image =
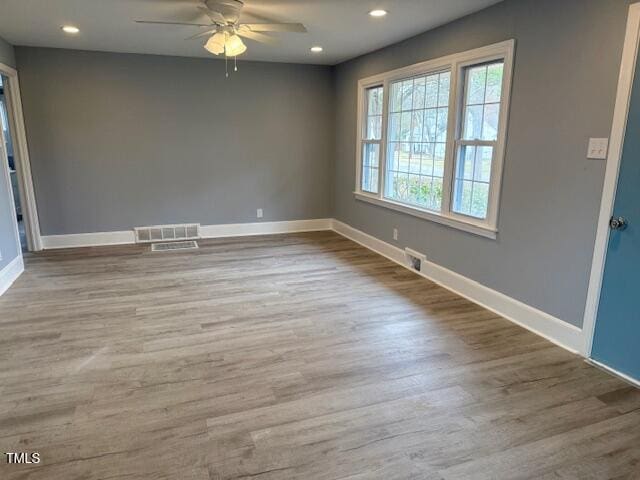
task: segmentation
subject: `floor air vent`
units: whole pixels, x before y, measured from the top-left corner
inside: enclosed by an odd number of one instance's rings
[[[196,241],[191,240],[191,241],[168,242],[158,243],[152,243],[151,248],[152,252],[163,252],[185,250],[191,249],[195,249],[199,248]]]
[[[188,240],[200,238],[200,224],[178,224],[176,225],[167,225],[143,227],[134,228],[136,241],[138,243],[146,243],[179,240]]]
[[[426,262],[426,255],[416,251],[409,248],[405,248],[405,259],[407,264],[410,268],[419,272],[422,271],[423,266]]]

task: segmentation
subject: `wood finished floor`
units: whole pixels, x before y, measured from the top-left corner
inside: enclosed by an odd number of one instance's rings
[[[0,478],[7,480],[139,479],[206,480],[215,479],[427,479],[640,479],[640,393],[619,380],[588,365],[579,358],[332,232],[204,241],[196,252],[149,253],[147,247],[133,246],[57,251],[26,257],[27,271],[0,300],[0,451],[40,451],[42,462],[36,465],[0,465]]]

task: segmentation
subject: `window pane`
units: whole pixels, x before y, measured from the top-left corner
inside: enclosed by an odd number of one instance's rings
[[[412,120],[413,115],[411,111],[401,113],[401,118],[400,141],[408,141],[410,140]]]
[[[413,143],[411,146],[411,150],[409,162],[409,173],[420,173],[420,163],[421,161],[420,144]]]
[[[400,148],[400,144],[397,142],[391,142],[388,144],[387,165],[387,170],[399,170]]]
[[[445,153],[446,145],[442,143],[437,143],[435,147],[434,164],[434,175],[438,177],[443,177],[444,173]]]
[[[437,120],[437,109],[426,109],[424,116],[424,140],[430,142],[436,142]]]
[[[489,183],[490,182],[493,151],[493,147],[482,146],[478,148],[478,152],[476,156],[476,166],[474,174],[474,179],[478,181]]]
[[[453,197],[453,212],[484,219],[487,215],[492,161],[494,148],[490,146],[481,146],[463,145],[459,147],[455,173]]]
[[[390,112],[400,112],[402,109],[402,83],[394,83],[391,85],[390,104]]]
[[[383,87],[374,87],[366,89],[366,103],[365,138],[369,140],[381,140],[382,122],[383,90]]]
[[[408,178],[409,185],[408,190],[408,199],[410,203],[418,204],[421,198],[421,180],[419,175],[410,174]]]
[[[468,180],[472,180],[474,177],[475,160],[476,150],[476,146],[467,146],[462,148],[460,161],[458,166],[458,170],[456,178]]]
[[[413,96],[413,92],[414,84],[413,80],[407,80],[402,83],[402,111],[408,111],[412,110]]]
[[[401,201],[408,201],[408,174],[399,172],[389,172],[387,183],[387,187],[388,191],[387,196],[396,200]]]
[[[473,184],[473,189],[471,205],[470,215],[474,217],[481,218],[486,218],[487,211],[488,205],[489,189],[489,185],[485,183],[477,183],[477,182]]]
[[[439,75],[432,75],[426,78],[426,102],[425,107],[430,108],[434,108],[438,106],[439,90]]]
[[[467,68],[466,100],[466,105],[480,104],[484,104],[486,84],[487,65]]]
[[[367,124],[367,130],[366,139],[371,140],[380,140],[381,136],[382,116],[369,116]]]
[[[400,141],[400,131],[401,113],[392,113],[389,115],[388,134],[388,141]]]
[[[465,107],[464,124],[464,129],[463,138],[467,140],[473,140],[480,139],[482,135],[482,126],[484,109],[482,105],[474,105]]]
[[[434,173],[434,156],[435,144],[429,143],[424,144],[420,144],[423,151],[422,157],[421,172],[422,175],[431,177]]]
[[[425,106],[425,85],[426,81],[425,77],[414,79],[413,109],[414,110],[422,110]]]
[[[415,203],[417,204],[430,205],[430,193],[432,186],[433,179],[431,177],[419,176],[417,179],[417,192],[414,204]]]
[[[379,144],[373,143],[365,143],[363,146],[363,167],[368,168],[378,168]]]
[[[438,108],[437,113],[437,119],[435,135],[435,140],[438,142],[446,142],[447,131],[448,117],[448,108]]]
[[[433,210],[441,210],[442,199],[443,191],[443,178],[439,177],[434,177],[429,194],[429,207]]]
[[[462,127],[462,140],[481,140],[496,141],[498,136],[501,92],[503,76],[503,61],[467,68],[465,74],[465,101],[463,107],[464,116]]]
[[[411,149],[411,143],[400,143],[400,149],[398,159],[398,171],[408,173],[409,169],[409,161]]]
[[[450,83],[450,72],[445,72],[439,75],[439,83],[438,106],[441,107],[447,107],[449,103]]]
[[[367,90],[368,94],[368,115],[382,115],[383,93],[383,87],[377,87],[375,88],[371,88]]]
[[[482,136],[482,140],[489,140],[493,141],[497,140],[498,129],[499,109],[500,104],[496,103],[492,104],[485,104],[484,107],[483,117]]]
[[[461,212],[459,213],[469,214],[471,205],[472,189],[472,182],[463,180],[456,180],[456,187],[455,191],[456,197],[455,202],[458,207],[457,211]]]
[[[488,66],[487,77],[487,86],[485,102],[488,103],[497,103],[501,101],[501,91],[503,80],[503,71],[504,63],[495,63]]]
[[[411,142],[421,142],[423,133],[423,126],[424,110],[418,110],[413,112],[412,124],[411,129]]]
[[[455,212],[461,213],[465,213],[469,211],[470,202],[471,194],[471,183],[457,177],[454,181],[452,208]],[[467,186],[465,191],[465,185]]]
[[[389,140],[387,151],[385,196],[391,199],[434,210],[441,211],[444,167],[448,122],[448,107],[450,88],[450,72],[440,72],[392,82],[391,87],[391,103],[388,124]]]
[[[364,143],[362,150],[362,176],[361,187],[363,191],[378,193],[378,180],[379,158],[380,145],[376,143]]]
[[[371,168],[370,171],[370,178],[371,192],[374,193],[378,193],[379,177],[379,169],[375,168]]]
[[[4,132],[8,132],[8,120],[6,116],[6,108],[2,100],[0,100],[0,119],[1,127]]]

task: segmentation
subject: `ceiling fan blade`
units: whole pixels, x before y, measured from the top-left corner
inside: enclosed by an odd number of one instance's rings
[[[245,27],[254,32],[283,32],[302,33],[306,33],[307,31],[306,27],[300,23],[247,23],[245,24],[241,24],[241,26]]]
[[[219,30],[216,28],[213,29],[204,31],[191,36],[186,38],[185,40],[190,40],[197,39],[202,37],[209,36],[216,33]]]
[[[199,6],[199,9],[210,18],[210,20],[216,24],[223,25],[227,25],[228,23],[226,19],[221,13],[213,11],[208,8],[204,6]]]
[[[209,24],[194,23],[182,22],[176,22],[158,21],[136,20],[135,19],[135,23],[141,24],[164,25],[171,25],[190,26],[205,27],[209,27],[213,25]]]
[[[267,44],[274,45],[278,43],[276,39],[262,33],[254,32],[250,30],[240,28],[242,29],[238,29],[237,34],[242,37],[248,38],[254,40],[258,42]]]

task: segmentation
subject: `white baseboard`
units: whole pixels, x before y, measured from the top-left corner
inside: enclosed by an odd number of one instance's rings
[[[259,235],[290,233],[327,230],[331,230],[332,219],[311,219],[309,220],[279,221],[273,222],[263,222],[232,224],[210,225],[201,226],[201,234],[202,238],[217,238]]]
[[[527,329],[572,352],[584,355],[583,348],[583,330],[526,304],[434,263],[427,261],[423,266],[421,271],[416,273],[493,312]],[[407,268],[404,251],[396,246],[387,243],[337,220],[333,220],[332,225],[334,231],[370,249]]]
[[[0,295],[4,294],[15,281],[24,271],[24,264],[22,255],[19,255],[3,268],[0,272]]]
[[[42,236],[42,244],[44,249],[54,249],[97,246],[117,245],[130,244],[135,243],[135,236],[133,230],[129,231],[118,231],[56,235]]]
[[[200,230],[202,238],[217,238],[275,234],[327,230],[331,229],[332,219],[311,219],[305,220],[230,224],[212,225],[202,225]],[[42,236],[43,249],[54,249],[131,244],[135,243],[135,236],[133,230],[129,231],[119,231],[58,235]]]
[[[634,378],[602,363],[597,361],[592,358],[587,358],[589,359],[585,359],[586,362],[611,374],[618,377],[636,387],[640,389],[640,380]]]

